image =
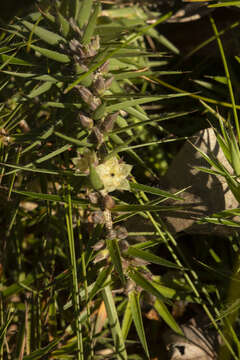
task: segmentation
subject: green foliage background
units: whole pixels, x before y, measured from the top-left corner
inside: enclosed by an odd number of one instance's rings
[[[239,44],[238,23],[234,22],[219,31],[212,15],[207,21],[212,25],[212,33],[190,52],[180,51],[164,34],[164,29],[175,25],[167,23],[178,6],[168,12],[153,8],[147,2],[105,2],[85,0],[39,2],[37,7],[16,9],[16,14],[23,16],[11,20],[9,25],[2,25],[0,51],[0,105],[1,219],[2,237],[1,242],[0,359],[128,359],[165,358],[165,346],[157,341],[159,334],[169,328],[178,335],[183,335],[180,325],[184,318],[175,316],[173,308],[183,302],[196,305],[201,314],[207,315],[208,323],[222,338],[223,346],[219,348],[220,359],[239,359],[239,290],[239,238],[237,233],[223,240],[219,250],[219,239],[212,233],[208,238],[190,237],[190,249],[186,249],[185,239],[170,233],[163,220],[164,213],[182,209],[179,194],[174,194],[159,185],[171,159],[177,151],[181,142],[198,130],[209,126],[209,121],[215,126],[218,141],[233,170],[230,174],[215,157],[201,154],[212,167],[211,173],[224,176],[234,196],[239,202],[239,140],[238,105],[233,94],[239,83],[238,75],[239,57],[226,56],[220,35],[234,30],[235,41]],[[232,227],[240,224],[231,218],[239,214],[238,208],[200,220]],[[125,191],[116,178],[114,191],[109,189],[99,174],[99,165],[105,166],[107,176],[118,174],[124,178]],[[217,39],[219,54],[213,59],[199,59],[198,52]],[[131,219],[136,223],[151,225],[143,232],[128,224]],[[116,169],[107,169],[108,159],[115,159]],[[154,309],[154,320],[149,320],[149,308]],[[5,21],[13,17],[11,8],[10,15],[3,11]],[[174,200],[174,205],[169,205],[168,199]]]

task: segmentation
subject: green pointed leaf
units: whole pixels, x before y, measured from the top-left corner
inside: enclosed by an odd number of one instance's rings
[[[93,298],[99,291],[103,290],[103,288],[107,286],[106,282],[107,283],[111,281],[110,275],[112,271],[112,266],[108,266],[108,267],[101,269],[95,282],[93,287],[90,293],[89,294],[89,300],[93,299]]]
[[[230,145],[230,149],[231,159],[232,160],[231,163],[236,175],[239,176],[240,176],[240,153],[239,149],[238,144],[234,135],[234,133],[231,137]]]
[[[112,210],[112,212],[127,212],[125,211],[132,212],[151,211],[164,212],[180,210],[184,210],[184,208],[180,206],[167,206],[149,205],[141,205],[135,204],[137,205],[116,205]]]
[[[55,51],[44,48],[34,45],[31,44],[30,47],[41,54],[45,57],[56,61],[62,63],[66,63],[70,62],[70,58],[66,55]]]
[[[121,102],[116,104],[110,105],[106,108],[107,113],[108,112],[112,112],[120,110],[125,110],[125,108],[128,108],[134,106],[151,102],[157,101],[174,98],[178,97],[187,96],[186,92],[182,94],[171,94],[159,96],[153,96],[143,97],[139,99],[134,99]]]
[[[52,76],[45,74],[47,75],[39,75],[32,73],[28,73],[24,72],[24,73],[19,72],[7,71],[1,71],[5,74],[7,74],[15,77],[27,78],[31,78],[34,80],[46,81],[49,82],[56,83],[62,80],[63,79],[58,79]]]
[[[57,12],[57,19],[60,26],[60,31],[63,35],[65,39],[68,36],[70,28],[70,25],[67,19],[58,11]]]
[[[7,311],[5,310],[6,315],[6,319],[5,323],[3,323],[0,329],[0,350],[2,351],[5,338],[5,335],[8,327],[13,319],[14,315],[14,311],[13,308],[10,307]]]
[[[93,2],[93,0],[83,0],[82,3],[82,5],[79,12],[78,18],[78,22],[80,29],[82,28],[85,23],[87,23],[88,20],[91,13],[92,6]]]
[[[165,298],[159,291],[156,287],[154,287],[152,283],[148,280],[138,271],[133,271],[129,272],[129,277],[139,286],[144,290],[150,293],[158,298],[163,301],[170,305],[172,304],[172,302]]]
[[[58,195],[48,194],[46,194],[38,192],[23,191],[17,190],[12,190],[12,192],[17,194],[22,195],[25,197],[27,197],[41,201],[50,201],[63,203],[67,203],[67,201],[65,197],[62,197]],[[89,202],[85,200],[80,200],[72,199],[72,204],[77,205],[78,205],[84,209],[89,208]]]
[[[27,97],[31,99],[31,98],[35,98],[35,97],[39,96],[44,93],[51,89],[52,85],[52,83],[50,82],[45,82],[39,86],[31,91],[27,96]]]
[[[90,164],[90,170],[89,179],[92,186],[94,190],[98,191],[102,189],[103,189],[104,186],[99,175],[96,170],[95,166],[92,164]]]
[[[176,200],[182,200],[182,198],[165,191],[161,190],[157,188],[141,184],[137,183],[131,183],[131,189],[134,190],[142,191],[144,192],[153,194],[161,196],[165,198],[170,198]]]
[[[59,35],[44,28],[31,23],[29,21],[23,20],[22,19],[22,24],[33,33],[39,37],[42,40],[47,43],[51,45],[56,45],[60,42],[66,42],[65,38]]]
[[[52,352],[57,345],[61,340],[61,337],[55,340],[54,340],[46,346],[45,347],[34,351],[29,355],[23,357],[23,360],[35,360],[42,359]]]
[[[184,335],[180,327],[175,320],[164,303],[161,300],[157,299],[154,304],[154,308],[155,308],[159,315],[168,325],[173,331],[180,335],[184,336]]]
[[[109,324],[112,334],[115,347],[115,348],[117,355],[116,355],[118,360],[127,360],[127,354],[124,340],[120,326],[120,325],[112,293],[109,286],[106,286],[102,291],[103,299],[108,317]]]
[[[123,339],[126,340],[132,323],[133,318],[132,316],[131,305],[129,300],[128,300],[126,308],[124,314],[122,322],[122,331]]]
[[[140,258],[146,261],[166,267],[173,268],[181,270],[183,270],[183,268],[173,263],[145,250],[143,250],[130,246],[127,251],[126,254],[131,256],[134,257]]]
[[[131,310],[132,316],[137,333],[142,345],[145,352],[148,358],[150,358],[144,329],[141,312],[140,306],[139,299],[140,294],[138,294],[134,291],[133,291],[129,293],[129,299]]]
[[[0,57],[0,61],[3,63],[7,62],[5,63],[13,65],[30,66],[34,66],[34,64],[32,64],[26,61],[21,59],[14,56],[4,55],[6,54],[1,54]]]
[[[120,278],[123,285],[125,284],[125,278],[123,273],[121,257],[120,251],[117,240],[115,239],[112,240],[108,239],[106,241],[107,245],[111,258],[113,264],[115,269],[118,273]]]
[[[94,33],[96,27],[98,16],[100,12],[101,8],[101,6],[100,2],[95,5],[95,6],[92,14],[87,25],[82,38],[82,43],[85,45],[89,44]]]

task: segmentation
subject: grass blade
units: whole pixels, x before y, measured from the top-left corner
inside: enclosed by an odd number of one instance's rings
[[[118,360],[127,360],[127,354],[124,341],[123,335],[121,330],[117,312],[112,294],[112,293],[109,286],[108,286],[103,289],[102,294],[108,317],[109,324],[111,328],[113,339]]]
[[[145,352],[148,358],[150,358],[146,339],[145,334],[144,328],[142,320],[141,311],[139,302],[139,298],[140,294],[138,294],[134,291],[132,291],[129,295],[129,299],[131,310],[132,316],[137,333],[142,345]]]
[[[106,244],[107,242],[107,247],[109,251],[111,258],[113,264],[115,269],[119,275],[120,278],[123,285],[125,284],[125,279],[122,266],[120,250],[116,239],[110,240],[111,239],[107,239]]]

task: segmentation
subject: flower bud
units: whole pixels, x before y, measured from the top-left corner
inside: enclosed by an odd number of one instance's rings
[[[112,77],[111,77],[106,80],[105,81],[105,90],[109,89],[111,86],[114,79],[113,75]]]
[[[92,217],[93,223],[96,224],[104,224],[105,222],[105,220],[103,212],[99,210],[100,211],[97,211],[93,212]]]
[[[96,251],[97,251],[103,248],[105,244],[104,240],[101,240],[99,241],[95,244],[91,247]]]
[[[90,129],[93,127],[94,123],[94,121],[90,118],[86,116],[81,113],[78,116],[79,119],[83,128]]]
[[[95,111],[101,104],[102,103],[100,98],[93,96],[92,100],[89,104],[90,109],[93,111]]]
[[[115,112],[117,113],[110,114],[105,118],[101,126],[101,128],[104,132],[108,132],[112,130],[114,126],[114,124],[119,114],[119,112]]]
[[[104,92],[106,88],[105,85],[105,81],[104,79],[100,74],[94,83],[93,86],[94,92],[98,95],[102,95]]]
[[[110,210],[115,207],[115,202],[113,198],[109,195],[106,195],[103,200],[103,204],[105,209],[109,209]]]
[[[93,95],[90,90],[89,91],[86,87],[80,85],[76,86],[76,87],[79,92],[82,99],[86,104],[90,105],[93,101],[94,96]]]
[[[99,145],[97,147],[99,148],[104,141],[104,137],[103,135],[97,127],[93,127],[91,135],[91,140]]]
[[[83,33],[78,26],[74,19],[71,17],[69,20],[70,26],[72,27],[73,31],[77,33],[79,36],[80,37],[82,37]]]

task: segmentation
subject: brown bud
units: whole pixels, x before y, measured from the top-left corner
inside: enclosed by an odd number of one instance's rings
[[[86,116],[81,113],[78,116],[79,119],[83,128],[90,129],[93,127],[94,123],[92,119]]]
[[[106,195],[103,200],[103,204],[105,209],[109,209],[110,211],[114,206],[115,208],[115,202],[113,198],[109,195]]]
[[[79,51],[79,48],[81,51],[81,45],[78,40],[74,39],[73,39],[69,42],[69,46],[70,50],[76,53],[80,52]]]
[[[79,92],[81,97],[83,101],[89,105],[92,103],[94,97],[90,90],[89,91],[86,87],[79,85],[76,86],[76,87]]]
[[[105,220],[103,212],[100,210],[98,211],[94,211],[92,215],[92,219],[94,224],[104,224],[105,222]]]
[[[105,80],[105,89],[109,89],[111,86],[114,79],[113,75],[112,77],[109,78]]]
[[[85,51],[85,58],[94,57],[97,53],[95,49],[88,45],[85,45],[84,49]]]
[[[70,26],[72,27],[73,31],[77,33],[81,38],[83,33],[84,32],[82,32],[73,18],[71,17],[69,20]]]
[[[97,142],[98,143],[98,147],[97,145],[98,149],[104,141],[104,137],[103,135],[97,127],[93,127],[92,130],[91,137],[93,142]]]
[[[95,111],[101,104],[102,103],[100,98],[93,96],[91,103],[90,102],[89,106],[92,111]]]
[[[110,229],[107,234],[108,239],[111,240],[116,239],[116,232],[112,229]]]
[[[127,251],[129,247],[129,244],[127,240],[122,240],[118,242],[120,250],[122,251],[120,252]]]
[[[92,204],[97,204],[99,199],[99,196],[97,192],[90,192],[88,195],[89,199]]]
[[[126,239],[128,237],[128,233],[127,229],[123,226],[119,225],[118,224],[115,228],[117,234],[117,238],[123,240],[121,239]]]
[[[95,93],[99,95],[103,94],[106,88],[105,85],[105,81],[104,79],[100,74],[94,83],[93,86],[93,88]]]
[[[103,248],[105,244],[104,240],[101,240],[99,241],[95,244],[91,247],[96,251],[97,251]]]
[[[110,114],[105,118],[101,126],[101,128],[104,132],[108,132],[112,130],[114,126],[114,124],[119,114],[119,112],[115,112],[117,113]]]

